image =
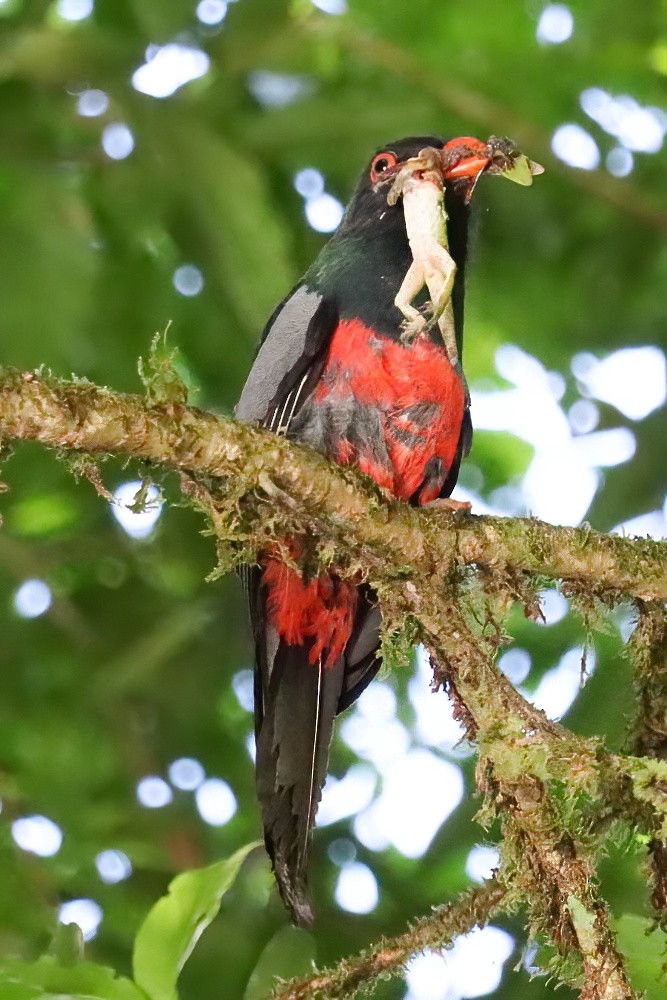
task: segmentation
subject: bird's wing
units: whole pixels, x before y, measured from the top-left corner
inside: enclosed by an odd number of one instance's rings
[[[301,282],[287,297],[275,311],[268,323],[253,365],[236,408],[237,419],[263,424],[278,433],[286,433],[292,420],[314,388],[326,358],[327,349],[338,323],[338,310],[334,302]]]
[[[473,430],[469,407],[465,407],[458,444],[454,459],[448,473],[439,496],[445,498],[450,496],[457,482],[459,470],[462,459],[468,455],[472,446]]]

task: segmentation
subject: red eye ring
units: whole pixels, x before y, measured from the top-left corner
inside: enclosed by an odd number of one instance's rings
[[[394,167],[397,163],[397,157],[393,152],[387,151],[376,154],[372,162],[370,172],[370,178],[372,183],[376,183],[383,175],[388,170]]]

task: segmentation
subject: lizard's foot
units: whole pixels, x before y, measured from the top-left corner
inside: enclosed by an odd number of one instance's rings
[[[423,505],[424,509],[432,509],[450,512],[451,513],[469,513],[473,507],[469,501],[460,501],[449,497],[447,498],[438,498]]]
[[[410,344],[421,334],[427,330],[429,325],[427,319],[421,315],[402,321],[401,329],[400,342],[405,345]]]
[[[429,299],[421,308],[420,311],[426,326],[430,329],[437,323],[444,310],[435,307]]]

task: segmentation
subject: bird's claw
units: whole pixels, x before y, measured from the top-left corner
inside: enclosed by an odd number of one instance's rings
[[[470,513],[472,509],[471,502],[457,500],[450,497],[444,498],[437,498],[423,505],[425,509],[444,511],[454,514]]]

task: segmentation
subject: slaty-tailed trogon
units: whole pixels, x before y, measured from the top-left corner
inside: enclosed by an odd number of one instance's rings
[[[404,319],[393,301],[412,261],[401,201],[389,206],[382,174],[428,147],[443,148],[443,139],[427,136],[402,139],[381,148],[363,172],[340,225],[308,271],[271,316],[236,410],[240,420],[256,422],[318,449],[335,462],[354,464],[398,498],[416,505],[450,495],[472,435],[466,392],[459,370],[451,364],[436,324],[407,344],[401,337]],[[283,899],[298,924],[312,920],[307,888],[307,863],[312,827],[325,778],[335,716],[355,700],[377,673],[380,613],[370,588],[329,574],[307,578],[268,553],[258,566],[244,568],[256,652],[255,685],[256,777],[266,843]],[[469,196],[486,161],[463,153],[445,188],[449,251],[458,267],[452,297],[459,356],[461,348]],[[298,538],[289,541],[296,562],[301,552]]]

